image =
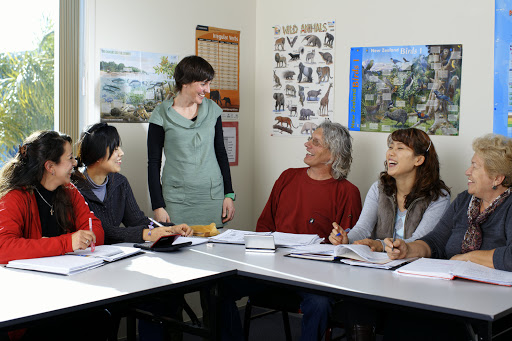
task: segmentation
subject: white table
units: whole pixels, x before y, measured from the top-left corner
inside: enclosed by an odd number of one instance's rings
[[[225,264],[230,264],[238,269],[238,275],[286,285],[332,293],[339,295],[397,305],[402,307],[447,314],[479,323],[478,334],[481,339],[490,339],[492,334],[492,323],[500,319],[512,314],[512,288],[459,279],[450,281],[400,276],[388,270],[365,268],[336,263],[285,257],[286,249],[278,249],[276,254],[264,254],[245,252],[243,245],[216,244],[212,247],[199,246],[189,251],[210,256]]]
[[[97,307],[101,307],[126,302],[149,295],[170,290],[185,290],[193,286],[209,285],[218,279],[237,274],[235,268],[204,256],[190,257],[186,255],[195,255],[188,250],[182,252],[166,253],[149,253],[120,260],[92,270],[70,276],[65,276],[0,267],[0,300],[2,308],[0,312],[0,329],[15,329],[36,321]]]
[[[205,285],[237,276],[265,281],[281,285],[298,287],[310,290],[321,291],[343,296],[395,305],[409,309],[419,309],[436,313],[442,313],[477,322],[479,337],[483,340],[491,339],[494,322],[511,315],[512,311],[512,288],[461,280],[448,281],[397,276],[390,271],[358,267],[341,264],[284,257],[286,249],[278,249],[277,254],[246,253],[243,245],[214,244],[212,248],[204,244],[172,253],[156,253],[124,259],[77,275],[63,276],[0,267],[0,301],[2,305],[0,312],[0,329],[14,328],[27,323],[76,311],[118,303],[169,290],[185,290],[190,287]]]

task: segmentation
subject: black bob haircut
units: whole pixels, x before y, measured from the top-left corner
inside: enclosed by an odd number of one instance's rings
[[[121,144],[121,140],[116,128],[105,123],[97,123],[86,128],[86,129],[81,135],[78,146],[78,153],[77,158],[78,166],[80,167],[85,165],[86,167],[105,157],[108,149],[109,154],[108,157],[109,160],[113,153]]]

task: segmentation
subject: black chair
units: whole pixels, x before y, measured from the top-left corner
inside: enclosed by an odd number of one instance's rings
[[[179,317],[162,315],[148,310],[143,307],[136,305],[127,307],[121,311],[116,312],[114,315],[117,320],[109,336],[109,341],[117,340],[117,335],[119,324],[121,317],[126,317],[126,322],[127,340],[129,341],[137,339],[136,332],[136,319],[149,321],[158,324],[171,327],[179,325],[184,332],[191,330],[197,330],[203,326],[195,313],[186,301],[184,297],[174,296],[174,298],[179,299],[179,303],[181,307],[180,311],[184,310],[190,319],[190,326],[184,326],[183,321]]]
[[[281,312],[283,323],[286,341],[292,341],[289,317],[288,313],[301,313],[300,309],[301,297],[292,291],[278,290],[269,290],[269,291],[255,295],[250,296],[245,308],[244,315],[244,334],[246,341],[249,339],[250,327],[251,320],[269,315],[270,314]],[[344,327],[342,323],[334,320],[330,321],[325,334],[325,341],[332,341],[340,339],[344,337],[345,333],[342,334],[334,339],[332,337],[332,330],[334,327],[343,329]],[[266,309],[267,311],[253,315],[252,314],[253,307],[260,307]]]
[[[286,340],[286,341],[290,341],[292,340],[288,313],[300,313],[300,307],[301,297],[293,292],[290,292],[282,290],[270,290],[265,292],[250,296],[245,308],[244,317],[244,328],[245,340],[249,339],[250,326],[251,320],[279,312],[281,312],[282,316]],[[259,307],[267,309],[267,311],[257,314],[251,315],[253,306]]]

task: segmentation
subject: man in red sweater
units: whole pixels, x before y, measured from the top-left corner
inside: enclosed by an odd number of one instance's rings
[[[331,232],[335,222],[345,229],[351,228],[356,224],[362,208],[360,194],[358,188],[345,179],[350,171],[352,146],[348,129],[337,123],[325,121],[314,132],[305,144],[307,153],[303,161],[309,166],[304,168],[291,168],[284,171],[274,185],[269,199],[258,220],[256,231],[274,231],[305,234],[317,234],[328,242],[328,237]],[[297,291],[300,301],[300,308],[303,314],[301,340],[320,340],[327,327],[329,315],[332,309],[333,299],[329,297]]]
[[[274,185],[268,201],[259,218],[256,227],[256,231],[276,231],[289,233],[312,234],[317,234],[328,242],[328,237],[333,228],[331,223],[335,222],[345,229],[352,228],[358,220],[361,210],[361,198],[358,188],[346,180],[352,160],[351,151],[352,151],[351,138],[347,129],[340,124],[327,121],[319,126],[305,144],[307,152],[304,161],[309,167],[301,168],[291,168],[284,171]]]

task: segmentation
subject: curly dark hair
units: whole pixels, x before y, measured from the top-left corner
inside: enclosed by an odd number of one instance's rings
[[[72,140],[70,136],[54,131],[35,131],[23,142],[14,158],[4,165],[0,171],[0,198],[3,198],[10,190],[21,190],[26,191],[32,194],[36,185],[41,183],[45,170],[45,162],[51,161],[58,165],[65,151],[64,147],[66,143],[72,144]],[[57,223],[64,232],[71,232],[75,217],[73,207],[70,198],[63,185],[60,185],[55,191],[54,205]]]
[[[405,209],[417,198],[424,197],[430,202],[437,200],[441,196],[445,196],[450,193],[450,189],[446,185],[440,178],[440,169],[438,156],[434,146],[429,136],[421,130],[413,128],[406,129],[398,129],[388,136],[388,147],[392,141],[401,142],[411,148],[416,156],[424,155],[425,161],[416,169],[416,180],[411,192],[405,197]],[[386,170],[380,173],[380,182],[386,195],[391,196],[397,193],[396,180],[387,173],[387,160],[385,163]]]

